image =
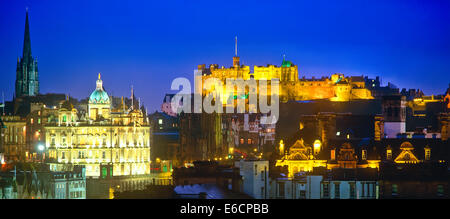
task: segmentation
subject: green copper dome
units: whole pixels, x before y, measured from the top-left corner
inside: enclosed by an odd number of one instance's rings
[[[292,62],[291,61],[283,60],[282,65],[282,67],[291,67],[292,66]]]
[[[89,103],[109,103],[109,97],[107,93],[103,90],[95,90],[90,96]]]
[[[89,103],[100,104],[109,104],[110,102],[109,96],[108,95],[106,91],[104,91],[100,74],[99,73],[98,79],[96,83],[96,90],[92,92],[89,99]]]

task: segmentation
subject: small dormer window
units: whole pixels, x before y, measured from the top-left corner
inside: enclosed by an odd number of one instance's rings
[[[426,147],[425,150],[425,160],[430,160],[431,154],[431,149],[428,147]]]
[[[362,160],[367,160],[367,150],[362,150],[361,156],[362,158]]]

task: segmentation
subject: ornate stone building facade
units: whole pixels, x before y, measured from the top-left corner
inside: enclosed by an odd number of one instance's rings
[[[14,161],[25,160],[31,151],[27,148],[26,139],[27,131],[26,124],[26,120],[21,118],[17,116],[4,115],[0,117],[1,124],[0,125],[0,134],[1,132],[0,141],[0,152],[2,155],[0,158],[0,165],[10,160]]]
[[[65,164],[80,165],[86,165],[86,176],[91,177],[122,176],[148,174],[150,173],[150,127],[141,110],[133,107],[127,110],[120,106],[116,109],[112,109],[110,100],[108,94],[104,91],[101,78],[99,74],[96,90],[90,95],[87,115],[80,113],[67,101],[62,103],[56,115],[49,117],[47,122],[44,127],[45,133],[45,145],[48,152],[48,156],[47,161],[51,162],[51,170],[59,170],[64,168]]]

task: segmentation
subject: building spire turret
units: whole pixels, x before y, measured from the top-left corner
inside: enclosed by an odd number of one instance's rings
[[[26,13],[25,30],[24,37],[23,54],[23,58],[25,62],[26,63],[29,59],[30,61],[32,56],[31,51],[31,44],[29,27],[28,10],[28,8],[27,7]]]
[[[235,38],[235,56],[233,58],[233,66],[235,67],[239,67],[240,65],[240,59],[237,54],[238,53],[237,50],[237,35]]]
[[[16,97],[29,96],[36,96],[39,92],[39,77],[37,64],[37,60],[32,57],[29,25],[28,8],[26,14],[23,50],[22,57],[18,59],[16,71],[16,76],[15,93]]]

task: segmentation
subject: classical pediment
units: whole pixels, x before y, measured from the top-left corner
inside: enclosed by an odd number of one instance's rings
[[[415,156],[413,152],[414,148],[412,144],[408,142],[403,142],[400,147],[401,151],[401,152],[394,161],[397,163],[406,163],[413,162],[411,163],[419,162],[419,159]]]
[[[412,151],[408,150],[403,150],[397,157],[394,161],[397,163],[402,163],[411,162],[416,163],[414,162],[419,162],[419,159],[414,155]]]

